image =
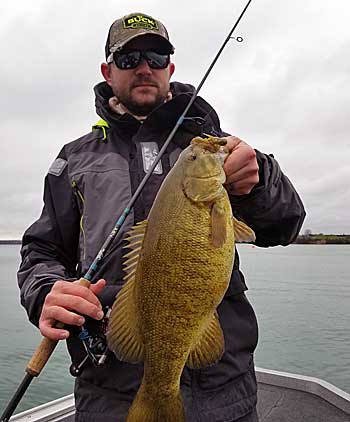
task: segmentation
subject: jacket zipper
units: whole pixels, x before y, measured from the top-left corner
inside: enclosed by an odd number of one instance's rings
[[[73,189],[73,191],[77,198],[78,202],[80,205],[81,213],[80,224],[80,228],[83,238],[83,260],[87,259],[86,258],[86,240],[84,226],[84,216],[85,202],[84,197],[80,190],[79,189],[76,181],[72,179],[71,185]]]

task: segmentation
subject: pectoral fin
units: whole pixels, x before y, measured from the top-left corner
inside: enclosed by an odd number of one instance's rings
[[[233,224],[235,239],[235,241],[240,242],[254,242],[255,240],[255,235],[254,231],[243,222],[238,220],[234,217],[233,218]]]
[[[211,238],[213,246],[218,248],[223,246],[226,241],[227,237],[227,218],[225,209],[223,201],[219,201],[214,203],[212,207],[211,214]]]
[[[224,352],[224,338],[218,317],[217,312],[215,312],[202,331],[198,340],[194,345],[189,355],[187,362],[189,368],[196,369],[212,365],[216,363],[222,356]]]

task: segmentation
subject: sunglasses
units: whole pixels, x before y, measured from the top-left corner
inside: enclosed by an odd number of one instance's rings
[[[116,52],[110,55],[107,60],[107,64],[114,62],[117,67],[122,70],[134,69],[138,67],[143,59],[146,60],[150,68],[155,69],[165,69],[168,65],[170,61],[170,54],[165,54],[159,53],[155,51],[150,50],[146,51],[134,50],[133,51],[125,52],[126,53]]]

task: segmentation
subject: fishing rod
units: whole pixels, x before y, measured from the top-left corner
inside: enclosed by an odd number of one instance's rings
[[[195,90],[189,102],[175,124],[173,128],[143,179],[119,218],[85,275],[79,280],[79,284],[86,287],[89,287],[94,276],[100,267],[106,252],[111,247],[112,243],[120,240],[122,236],[122,228],[135,203],[143,189],[173,138],[175,134],[184,121],[187,113],[197,97],[199,92],[228,42],[233,39],[239,42],[243,41],[242,37],[233,38],[232,35],[244,15],[252,0],[249,0],[242,11],[213,60],[198,86]],[[8,422],[28,388],[33,378],[38,377],[57,345],[58,340],[52,340],[47,338],[43,338],[26,367],[25,372],[25,376],[8,404],[1,417],[1,422]],[[83,335],[81,338],[87,352],[87,357],[90,357],[97,366],[103,363],[106,355],[105,350],[98,362],[94,362],[94,356],[90,356],[88,340],[89,336],[82,330]],[[56,328],[63,328],[64,324],[58,321],[55,325]],[[86,358],[83,363],[88,359]]]

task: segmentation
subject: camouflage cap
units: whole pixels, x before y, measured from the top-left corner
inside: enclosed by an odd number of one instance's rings
[[[174,52],[174,46],[170,43],[168,33],[164,25],[159,21],[149,16],[142,13],[132,13],[114,21],[110,28],[105,48],[106,60],[110,54],[120,50],[131,40],[142,35],[153,35],[159,37],[165,49],[171,54]]]

